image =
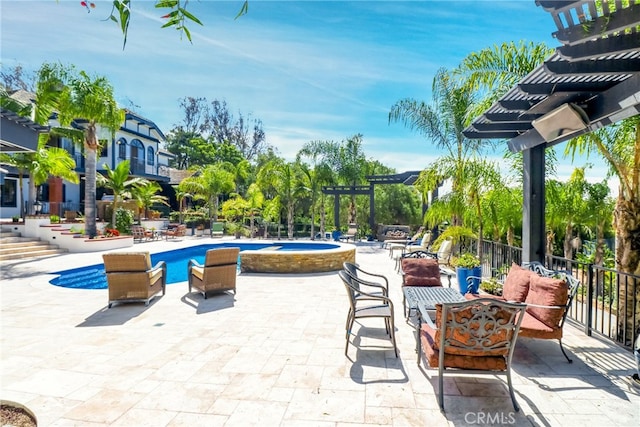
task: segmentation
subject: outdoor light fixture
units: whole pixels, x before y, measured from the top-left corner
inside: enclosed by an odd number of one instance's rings
[[[532,121],[532,125],[538,132],[546,142],[551,142],[565,135],[571,134],[585,129],[589,122],[588,116],[581,108],[573,104],[564,104],[559,107],[551,111],[538,119]]]
[[[34,203],[34,210],[36,215],[39,215],[42,209],[42,205],[37,199]]]

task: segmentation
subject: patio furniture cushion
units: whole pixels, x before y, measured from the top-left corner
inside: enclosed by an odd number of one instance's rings
[[[436,259],[423,258],[403,258],[402,261],[401,268],[404,275],[403,286],[442,286],[440,275],[440,270],[438,262]]]
[[[504,283],[502,296],[504,300],[509,301],[524,302],[526,299],[529,292],[531,277],[538,275],[529,269],[524,268],[513,262],[511,268],[509,271]]]
[[[562,339],[562,328],[558,327],[550,327],[528,313],[525,313],[521,325],[519,332],[519,336],[523,337],[541,339]]]
[[[558,327],[563,316],[568,299],[568,287],[567,280],[535,275],[531,277],[529,292],[525,301],[528,305],[526,311],[532,316],[551,328]],[[554,307],[536,307],[536,305],[549,306]]]
[[[469,369],[476,369],[498,371],[503,371],[507,369],[507,363],[504,356],[485,356],[479,357],[476,355],[464,355],[454,354],[447,352],[444,361],[444,367],[448,368]],[[439,340],[439,335],[436,339],[436,331],[426,323],[421,325],[421,334],[420,332],[422,350],[429,366],[437,367],[439,363],[439,351],[436,344]]]
[[[503,343],[511,339],[511,337],[506,329],[499,329],[495,332],[494,323],[505,324],[509,322],[511,317],[511,313],[503,309],[496,309],[494,316],[494,320],[484,323],[485,318],[479,318],[474,315],[475,311],[474,306],[469,306],[461,310],[450,314],[455,316],[455,324],[464,324],[472,319],[472,329],[478,331],[484,328],[485,334],[479,334],[484,337],[483,344],[485,348],[480,350],[467,348],[477,345],[477,336],[475,337],[470,334],[464,334],[458,329],[447,329],[447,333],[453,335],[446,337],[452,340],[446,351],[446,355],[453,354],[463,356],[500,356],[505,357],[508,353],[508,348],[504,347],[496,349],[489,348]],[[436,325],[441,325],[442,321],[442,304],[436,304]],[[436,349],[438,349],[440,340],[441,330],[437,329],[435,336]]]

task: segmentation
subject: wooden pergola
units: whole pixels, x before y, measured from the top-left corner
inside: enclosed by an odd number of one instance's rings
[[[553,1],[537,0],[536,3],[551,15],[558,30],[552,34],[561,44],[552,56],[519,82],[471,124],[463,133],[470,139],[507,139],[510,151],[524,153],[523,261],[542,261],[545,254],[545,150],[557,144],[640,113],[640,5],[606,0]]]

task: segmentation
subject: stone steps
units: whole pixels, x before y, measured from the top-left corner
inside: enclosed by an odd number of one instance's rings
[[[18,232],[0,231],[0,261],[16,260],[36,258],[47,256],[59,255],[68,251],[61,249],[55,245],[51,245],[38,239],[33,238],[23,237]]]

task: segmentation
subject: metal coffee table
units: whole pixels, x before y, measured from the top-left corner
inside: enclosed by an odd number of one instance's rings
[[[423,304],[426,310],[435,310],[435,305],[438,303],[449,302],[458,302],[465,301],[464,296],[457,290],[453,288],[437,287],[409,286],[404,286],[403,290],[406,310],[407,310],[407,317],[410,317],[412,309],[417,311],[419,304]]]

